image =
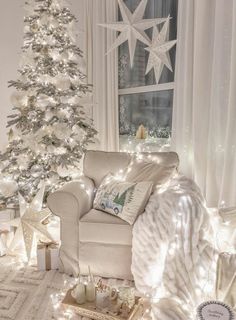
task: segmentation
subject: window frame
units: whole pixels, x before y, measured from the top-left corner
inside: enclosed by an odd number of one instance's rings
[[[118,88],[118,99],[120,102],[120,97],[122,96],[135,94],[156,92],[167,91],[173,91],[173,95],[174,97],[176,81],[175,77],[176,63],[177,47],[176,45],[175,52],[175,59],[174,66],[172,66],[174,70],[174,81],[170,82],[160,83],[151,85],[122,88]],[[120,123],[118,127],[119,129],[119,140],[120,150],[122,150],[121,145],[121,139],[122,141],[126,135],[128,141],[131,136],[133,135],[129,134],[120,134]],[[166,140],[164,141],[170,140],[171,134],[169,138],[159,138],[161,137],[152,138],[152,140]],[[120,103],[118,103],[118,115],[120,119]],[[117,58],[118,62],[119,62],[120,57],[119,53]],[[177,33],[177,23],[176,25],[176,35]],[[172,105],[172,115],[173,113],[173,103]],[[175,18],[178,18],[178,10],[177,13],[177,17]],[[119,67],[119,63],[118,64],[118,69]],[[172,128],[171,126],[171,130],[172,132]],[[178,0],[175,1],[179,2]]]

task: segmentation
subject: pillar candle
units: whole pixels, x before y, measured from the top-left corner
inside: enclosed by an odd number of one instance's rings
[[[89,275],[88,276],[88,283],[86,287],[86,298],[88,302],[94,302],[96,297],[96,290],[94,282],[94,280],[93,276],[91,272],[90,266],[88,266]]]
[[[95,282],[89,281],[86,287],[86,297],[87,301],[91,302],[95,301],[96,295],[96,289],[94,283]]]

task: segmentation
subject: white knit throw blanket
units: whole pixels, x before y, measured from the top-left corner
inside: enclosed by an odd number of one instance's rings
[[[208,214],[204,205],[204,199],[195,183],[180,175],[179,177],[172,179],[167,187],[152,195],[146,208],[144,214],[140,215],[134,226],[133,233],[133,253],[132,270],[137,288],[140,292],[153,298],[152,313],[152,319],[171,320],[186,320],[195,319],[197,306],[204,301],[214,296],[214,289],[217,264],[217,253],[208,239],[211,231],[209,227],[209,220]]]

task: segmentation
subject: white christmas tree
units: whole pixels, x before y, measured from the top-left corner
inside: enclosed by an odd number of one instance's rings
[[[93,126],[92,120],[88,118],[81,104],[82,99],[91,92],[91,87],[86,82],[86,78],[80,68],[82,57],[82,52],[76,44],[76,39],[74,29],[76,18],[59,0],[36,0],[26,2],[28,14],[25,18],[24,39],[22,56],[18,80],[9,82],[16,90],[12,97],[12,101],[14,113],[9,116],[8,127],[11,127],[9,133],[9,144],[4,152],[0,154],[1,175],[0,180],[0,204],[9,206],[18,204],[17,194],[18,190],[28,202],[32,199],[40,188],[40,181],[45,180],[48,192],[71,180],[74,175],[78,173],[80,160],[89,143],[93,142],[96,131]]]

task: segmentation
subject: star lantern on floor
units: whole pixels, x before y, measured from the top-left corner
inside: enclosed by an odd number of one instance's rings
[[[8,250],[9,252],[13,251],[22,240],[23,240],[25,248],[28,261],[30,260],[31,256],[32,248],[34,237],[36,233],[52,241],[54,241],[52,237],[49,233],[46,228],[41,222],[46,219],[50,214],[50,211],[47,209],[42,209],[43,204],[43,200],[45,188],[45,184],[43,183],[40,189],[30,204],[27,203],[21,194],[19,194],[20,217],[9,221],[7,224],[11,226],[17,227],[14,237],[10,245]]]
[[[116,22],[104,24],[99,24],[100,26],[120,32],[120,33],[114,43],[109,50],[107,54],[125,42],[128,41],[130,59],[131,67],[133,66],[136,44],[138,40],[149,46],[150,40],[145,31],[146,30],[157,25],[166,21],[166,18],[143,19],[144,14],[147,3],[148,0],[142,0],[134,12],[134,13],[131,12],[122,0],[118,0],[119,5],[121,14],[123,21]]]
[[[154,67],[154,71],[156,82],[158,85],[163,69],[164,65],[172,72],[173,72],[171,63],[170,59],[169,50],[176,44],[177,40],[168,41],[169,29],[170,16],[168,16],[168,17],[162,28],[160,32],[159,32],[157,27],[155,26],[153,29],[152,43],[148,47],[144,49],[149,52],[149,57],[147,66],[146,70],[146,74],[148,74]]]

